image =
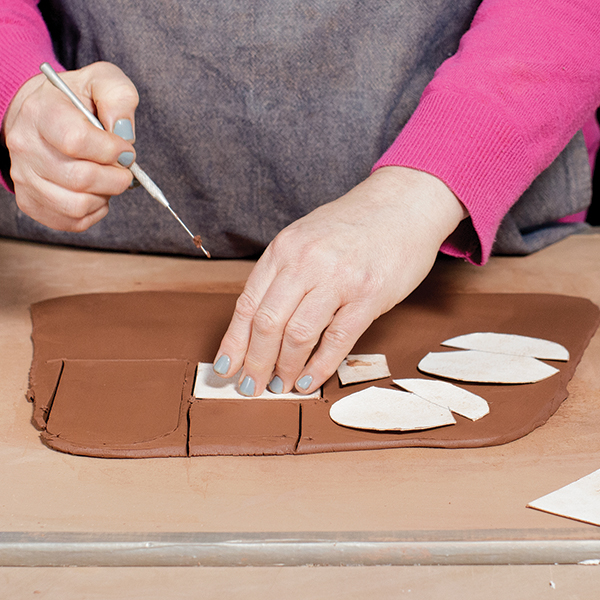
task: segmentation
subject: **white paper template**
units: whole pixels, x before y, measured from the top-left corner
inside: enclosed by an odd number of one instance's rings
[[[457,423],[448,409],[434,404],[414,394],[397,390],[377,387],[373,386],[349,395],[335,402],[330,409],[330,415],[333,421],[344,426],[360,429],[383,431],[404,431],[428,429]]]
[[[600,526],[600,469],[568,485],[529,503],[528,507],[572,519]]]
[[[423,372],[441,377],[468,382],[517,384],[538,382],[551,376],[558,372],[557,369],[535,358],[527,356],[520,356],[483,352],[476,350],[460,350],[452,352],[432,352],[426,355],[419,363],[418,368]]]
[[[338,368],[337,372],[342,385],[375,380],[385,378],[391,376],[388,366],[385,354],[357,354],[347,356]]]
[[[569,361],[569,351],[563,346],[555,342],[543,339],[514,334],[508,334],[488,332],[476,332],[455,337],[444,341],[441,345],[451,347],[468,350],[477,350],[505,354],[534,357],[540,359],[564,361]]]
[[[212,363],[199,363],[197,368],[195,385],[193,394],[195,398],[208,399],[233,399],[248,398],[237,391],[239,374],[227,379],[220,377],[214,372]],[[283,399],[293,399],[297,400],[310,399],[317,399],[321,397],[321,388],[310,394],[301,394],[296,392],[292,392],[284,394],[275,394],[266,389],[260,396],[252,397],[256,399],[270,399],[274,400]]]
[[[443,381],[420,378],[410,378],[408,379],[399,379],[393,380],[393,383],[404,389],[417,395],[433,403],[447,408],[453,412],[472,420],[477,420],[483,417],[489,413],[489,406],[486,400],[479,396],[449,382]]]

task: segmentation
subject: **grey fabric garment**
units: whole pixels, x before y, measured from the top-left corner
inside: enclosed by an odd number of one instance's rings
[[[215,256],[236,257],[259,254],[282,228],[320,205],[341,196],[368,175],[371,168],[409,118],[436,68],[456,51],[460,38],[469,26],[480,0],[311,0],[93,0],[42,0],[40,6],[51,30],[57,55],[68,70],[103,59],[119,65],[137,86],[141,98],[136,120],[138,162],[163,190],[177,213]],[[18,211],[8,193],[0,194],[0,235],[98,248],[199,255],[185,232],[164,208],[139,187],[111,200],[110,215],[83,234],[56,232],[39,225]],[[581,143],[578,138],[543,178],[546,183],[535,183],[499,232],[496,250],[515,253],[554,240],[554,228],[547,238],[547,218],[538,219],[539,204],[552,204],[552,214],[568,214],[573,201],[590,202],[580,178]],[[536,243],[528,242],[534,231]]]
[[[525,255],[541,249],[569,235],[583,231],[589,227],[586,223],[558,223],[557,219],[580,212],[588,207],[591,201],[591,175],[588,155],[582,133],[578,132],[565,149],[548,169],[541,174],[515,204],[502,221],[492,251],[497,254]]]

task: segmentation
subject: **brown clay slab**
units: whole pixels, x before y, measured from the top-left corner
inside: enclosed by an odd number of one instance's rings
[[[443,340],[473,332],[490,331],[550,339],[568,348],[570,356],[569,362],[547,361],[560,371],[539,383],[514,386],[479,384],[460,385],[488,400],[490,413],[475,423],[457,415],[455,426],[418,432],[376,432],[353,430],[335,424],[328,415],[330,405],[341,397],[369,386],[368,382],[341,387],[336,373],[323,387],[323,400],[265,401],[268,406],[243,399],[226,407],[192,400],[193,373],[197,362],[212,362],[235,307],[236,296],[172,292],[140,292],[119,294],[96,294],[56,298],[32,306],[34,352],[28,396],[34,403],[34,422],[43,430],[52,421],[53,393],[59,367],[51,361],[114,361],[174,360],[188,363],[183,385],[175,393],[181,394],[180,424],[174,433],[144,443],[139,432],[130,430],[128,443],[121,437],[109,448],[96,432],[78,451],[74,446],[56,449],[100,456],[179,456],[186,452],[187,429],[181,425],[190,418],[190,454],[266,454],[318,452],[410,446],[471,447],[501,444],[521,437],[547,421],[567,395],[567,384],[599,322],[599,308],[586,299],[546,294],[462,294],[433,296],[414,294],[371,325],[352,350],[352,354],[385,354],[392,377],[378,381],[378,387],[392,387],[392,378],[418,378],[417,363],[429,352],[440,351]],[[82,441],[80,433],[73,431],[69,434]],[[44,430],[41,435],[47,441],[51,434]],[[83,421],[93,422],[93,411]],[[100,384],[93,393],[102,396]]]

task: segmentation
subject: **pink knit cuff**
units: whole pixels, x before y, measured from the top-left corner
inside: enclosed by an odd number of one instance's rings
[[[446,241],[440,249],[446,254],[464,258],[475,264],[483,264],[489,259],[496,232],[502,219],[512,205],[527,188],[535,176],[533,163],[527,152],[523,138],[501,112],[477,99],[445,92],[426,92],[415,112],[392,145],[375,165],[373,170],[386,166],[404,166],[427,172],[441,179],[464,204],[470,215]]]

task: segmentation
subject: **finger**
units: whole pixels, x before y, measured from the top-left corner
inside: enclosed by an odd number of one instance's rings
[[[259,395],[265,388],[272,376],[279,353],[285,328],[290,318],[301,302],[306,293],[306,289],[284,273],[279,273],[265,294],[255,312],[252,322],[251,334],[240,380],[240,391],[245,395]]]
[[[44,150],[37,155],[31,157],[30,168],[34,171],[44,180],[50,181],[67,190],[95,195],[108,196],[118,195],[125,191],[131,183],[133,176],[129,170],[111,165],[102,165],[92,161],[72,159],[62,154],[52,147],[44,142]]]
[[[57,230],[79,232],[87,229],[96,223],[108,213],[108,197],[89,194],[83,194],[75,193],[60,187],[52,182],[46,181],[34,176],[34,182],[33,189],[38,193],[31,193],[31,186],[22,191],[15,183],[15,189],[17,204],[24,213],[42,224]],[[37,191],[43,188],[43,194]]]
[[[237,300],[235,310],[226,333],[222,340],[214,362],[214,371],[220,376],[229,377],[241,369],[245,358],[251,336],[253,319],[261,301],[276,275],[276,268],[270,258],[269,247],[264,255],[259,260],[250,275],[243,291]]]
[[[370,310],[365,310],[364,306],[358,306],[354,304],[349,304],[340,308],[330,324],[325,330],[317,349],[299,376],[296,382],[296,389],[302,393],[311,393],[323,384],[335,371],[354,346],[359,337],[363,334],[377,315],[373,314]]]
[[[85,116],[73,106],[66,105],[64,99],[60,103],[56,103],[53,118],[49,123],[44,115],[37,129],[41,138],[48,144],[65,156],[75,159],[86,160],[105,165],[114,165],[121,164],[125,167],[129,166],[135,160],[135,151],[131,143],[112,133],[98,129],[87,120]],[[12,147],[20,150],[21,140],[15,140],[13,135]],[[128,160],[119,162],[121,155]],[[24,102],[23,109],[28,105]]]
[[[131,171],[119,167],[99,165],[90,161],[72,159],[64,156],[54,148],[43,141],[37,152],[32,152],[27,161],[19,160],[13,160],[11,175],[16,188],[21,192],[41,200],[46,194],[46,182],[52,182],[65,190],[107,197],[121,193],[130,185],[132,178]],[[58,196],[56,211],[63,212],[61,208],[61,196]]]
[[[88,160],[76,160],[65,156],[49,146],[46,150],[48,156],[53,158],[32,159],[32,167],[45,180],[54,182],[61,187],[71,191],[101,196],[115,196],[123,193],[129,186],[133,178],[131,171],[114,165],[104,165]]]
[[[281,393],[290,391],[304,368],[313,350],[317,345],[323,332],[331,323],[340,305],[339,298],[329,290],[324,290],[322,288],[308,293],[303,299],[286,325],[275,370],[277,388],[269,387],[272,391]]]
[[[75,192],[108,197],[121,194],[129,187],[133,179],[133,175],[129,170],[113,166],[99,165],[90,161],[80,161],[72,162],[56,179],[56,183],[62,187]]]
[[[97,223],[107,215],[109,211],[109,204],[107,199],[95,211],[91,212],[79,219],[75,219],[65,216],[60,215],[48,209],[44,204],[40,204],[34,201],[29,206],[27,210],[22,209],[24,213],[43,225],[58,231],[81,233]]]
[[[135,138],[135,111],[139,102],[139,96],[136,88],[130,79],[115,65],[105,62],[100,62],[80,70],[88,75],[87,68],[91,72],[88,78],[89,92],[97,111],[98,117],[107,131],[114,132],[121,137],[133,142]],[[119,121],[129,121],[129,125],[119,124]],[[120,127],[126,127],[128,136],[122,135],[126,130]]]

